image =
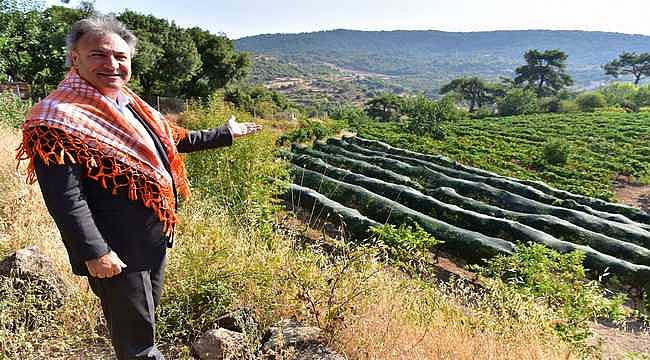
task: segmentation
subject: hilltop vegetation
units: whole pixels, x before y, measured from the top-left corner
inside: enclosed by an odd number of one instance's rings
[[[624,52],[650,52],[650,36],[597,32],[530,30],[456,33],[436,31],[390,31],[372,32],[344,30],[318,32],[295,34],[273,34],[253,36],[236,40],[236,49],[274,57],[280,61],[292,63],[304,69],[326,63],[334,64],[340,67],[390,76],[386,83],[402,86],[408,90],[424,92],[429,95],[435,95],[442,84],[460,76],[475,76],[494,80],[501,76],[512,77],[514,69],[521,63],[521,55],[529,49],[559,49],[568,53],[567,68],[579,87],[589,87],[608,80],[601,66]]]

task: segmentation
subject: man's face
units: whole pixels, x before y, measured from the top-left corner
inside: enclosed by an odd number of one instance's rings
[[[71,51],[71,57],[73,66],[81,77],[105,95],[115,99],[121,90],[129,80],[131,76],[131,51],[127,43],[117,34],[111,33],[102,35],[88,34],[82,36],[79,40],[75,49]]]

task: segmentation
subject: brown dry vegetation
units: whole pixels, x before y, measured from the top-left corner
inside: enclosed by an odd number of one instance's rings
[[[318,248],[296,246],[293,234],[281,233],[267,239],[229,219],[225,212],[215,211],[196,199],[186,204],[182,213],[183,221],[175,247],[170,252],[165,292],[176,293],[192,283],[189,279],[213,275],[236,293],[231,308],[246,306],[255,310],[264,325],[283,317],[293,317],[328,329],[333,345],[352,359],[560,359],[570,357],[572,352],[555,337],[551,329],[552,315],[533,301],[506,291],[480,295],[459,282],[446,286],[433,285],[398,272],[377,261],[374,249],[345,249],[335,258]],[[37,186],[25,186],[24,178],[15,171],[14,151],[19,141],[19,132],[0,124],[0,183],[4,194],[0,202],[0,257],[24,246],[37,245],[52,258],[56,268],[70,288],[69,299],[48,326],[32,332],[22,330],[17,333],[0,332],[0,352],[10,358],[34,359],[105,358],[106,342],[97,326],[100,319],[99,307],[85,281],[71,274],[66,255],[57,231],[44,206]],[[168,358],[189,358],[187,345],[167,344]],[[175,301],[171,296],[165,301]]]

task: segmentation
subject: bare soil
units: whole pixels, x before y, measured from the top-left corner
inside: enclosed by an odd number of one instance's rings
[[[642,185],[630,184],[626,182],[619,182],[616,189],[615,199],[619,202],[628,205],[640,208],[646,212],[650,212],[650,185]]]

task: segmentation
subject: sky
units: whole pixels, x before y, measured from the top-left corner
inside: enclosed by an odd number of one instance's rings
[[[339,29],[370,30],[411,30],[478,31],[536,29],[603,31],[650,35],[650,23],[648,19],[650,0],[432,0],[304,0],[300,1],[278,0],[225,0],[217,1],[175,0],[95,0],[95,8],[104,13],[119,13],[126,9],[171,20],[183,27],[197,26],[215,33],[224,33],[231,39],[260,34],[277,33],[292,33]],[[45,0],[46,5],[63,5],[59,0]],[[72,0],[69,6],[75,6],[79,2]]]

